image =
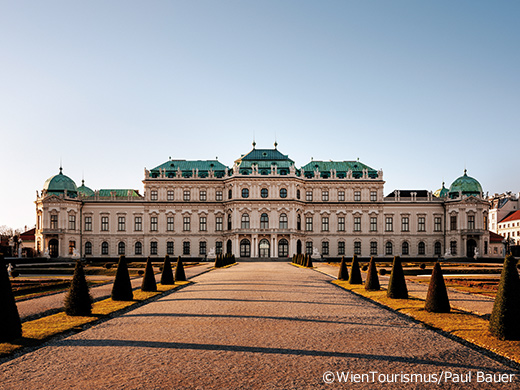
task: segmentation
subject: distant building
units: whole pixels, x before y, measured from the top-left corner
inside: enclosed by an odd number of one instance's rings
[[[216,160],[169,160],[151,170],[145,170],[144,195],[133,189],[92,190],[83,184],[78,189],[74,181],[60,172],[46,181],[36,201],[37,210],[36,249],[42,256],[95,257],[125,255],[129,257],[180,255],[187,257],[203,257],[229,251],[240,257],[288,257],[295,253],[307,253],[325,258],[357,255],[364,256],[400,256],[407,258],[448,256],[455,257],[489,256],[490,240],[488,230],[489,204],[484,198],[479,182],[465,173],[453,182],[449,189],[443,187],[434,194],[426,190],[396,190],[384,197],[384,174],[358,161],[311,161],[298,169],[293,160],[276,149],[257,149],[253,142],[253,149],[236,160],[231,169]]]
[[[488,198],[491,206],[489,213],[489,230],[495,233],[500,234],[498,227],[499,222],[514,212],[520,209],[520,203],[519,196],[510,192],[502,194],[496,194]]]
[[[516,210],[503,219],[498,223],[498,233],[508,241],[510,245],[520,245],[520,210]]]
[[[32,228],[20,234],[20,248],[22,257],[33,257],[35,253],[35,233],[36,229]]]

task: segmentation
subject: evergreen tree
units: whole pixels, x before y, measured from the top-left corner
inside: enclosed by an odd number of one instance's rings
[[[20,319],[11,285],[4,260],[3,254],[0,254],[0,313],[1,317],[0,324],[0,342],[8,342],[13,340],[22,336],[22,328]]]
[[[408,293],[404,273],[402,266],[401,260],[399,256],[395,256],[389,281],[387,293],[387,297],[395,299],[408,299]]]
[[[348,269],[345,260],[344,256],[342,256],[341,262],[340,264],[338,276],[338,280],[347,281],[349,278]]]
[[[157,286],[156,282],[153,268],[152,263],[150,257],[147,258],[147,259],[145,271],[142,283],[141,290],[142,291],[150,292],[154,292],[157,291]]]
[[[370,261],[367,275],[367,279],[365,283],[365,289],[371,291],[376,291],[380,290],[380,285],[376,266],[374,257],[371,257]]]
[[[180,256],[178,258],[176,267],[175,272],[175,282],[184,281],[186,281],[186,277],[182,260]]]
[[[352,261],[350,273],[349,284],[363,284],[361,273],[358,260],[356,255],[354,255]]]
[[[434,266],[427,294],[425,306],[425,310],[429,312],[441,313],[445,313],[450,312],[451,309],[447,292],[441,268],[439,262],[436,262]]]
[[[113,286],[111,296],[113,301],[133,301],[133,293],[132,288],[127,262],[125,256],[121,255],[120,257]]]
[[[516,265],[518,261],[509,253],[505,259],[497,292],[490,320],[489,329],[494,336],[502,340],[516,340],[520,339],[520,282]]]
[[[91,314],[92,310],[92,304],[93,300],[90,294],[83,267],[81,261],[77,260],[71,284],[68,293],[65,298],[64,305],[66,314],[72,316],[87,316]]]
[[[165,285],[172,285],[174,284],[174,280],[171,263],[170,260],[169,255],[166,255],[164,259],[162,275],[161,276],[160,284]]]
[[[313,267],[312,257],[309,255],[308,254],[305,266],[310,268],[314,268]]]

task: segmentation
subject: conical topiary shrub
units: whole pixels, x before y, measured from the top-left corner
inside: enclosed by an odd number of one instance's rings
[[[505,258],[497,293],[490,319],[489,328],[492,334],[499,339],[504,340],[516,340],[520,339],[520,282],[516,265],[518,261],[510,254]]]
[[[153,268],[150,257],[147,258],[147,259],[145,271],[143,278],[141,289],[141,291],[153,292],[157,291],[157,286],[156,282]]]
[[[126,259],[124,255],[120,255],[119,261],[114,282],[111,295],[112,300],[119,301],[133,301],[133,292]]]
[[[338,276],[338,280],[347,281],[349,278],[348,269],[345,260],[344,256],[342,256],[341,262],[340,264]]]
[[[367,279],[365,283],[365,289],[369,291],[376,291],[380,290],[380,285],[376,266],[375,262],[374,257],[371,257],[370,261],[367,275]]]
[[[309,255],[308,254],[305,266],[309,268],[313,268],[313,264],[312,257]]]
[[[450,312],[451,309],[448,296],[447,291],[439,262],[436,262],[434,266],[427,294],[425,306],[425,310],[429,312],[441,313],[445,313]]]
[[[162,275],[161,276],[160,284],[165,285],[172,285],[174,284],[174,280],[171,263],[170,260],[169,255],[166,255],[164,259]]]
[[[4,256],[0,254],[0,314],[2,318],[0,321],[0,342],[8,342],[13,340],[22,336],[22,328],[20,319],[11,285],[4,260]]]
[[[354,255],[352,261],[350,273],[349,284],[361,284],[363,283],[361,275],[361,273],[358,260],[356,255]]]
[[[93,300],[90,294],[83,267],[81,261],[77,260],[71,284],[68,292],[65,298],[64,305],[66,314],[72,316],[87,316],[91,314],[92,310],[92,304]]]
[[[402,266],[401,260],[399,256],[395,256],[389,281],[387,292],[387,297],[395,299],[408,299],[408,293],[404,273]]]
[[[175,272],[175,282],[184,281],[186,281],[186,277],[182,260],[180,256],[178,258],[176,267]]]

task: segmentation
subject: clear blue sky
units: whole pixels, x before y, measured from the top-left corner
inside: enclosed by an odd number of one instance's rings
[[[386,194],[396,188],[437,190],[444,179],[448,187],[467,167],[469,175],[479,179],[485,192],[520,191],[518,148],[520,134],[520,1],[318,1],[288,0],[264,1],[0,1],[0,120],[2,181],[0,195],[0,224],[16,228],[35,225],[35,196],[47,178],[57,173],[62,158],[64,173],[81,185],[82,174],[90,188],[142,188],[143,168],[152,168],[169,159],[211,159],[215,157],[228,166],[243,153],[249,152],[254,135],[259,148],[271,148],[276,137],[280,150],[302,166],[312,159],[359,160],[376,169],[383,168]]]

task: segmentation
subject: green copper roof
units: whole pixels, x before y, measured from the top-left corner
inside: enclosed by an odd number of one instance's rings
[[[433,195],[439,198],[443,198],[447,197],[449,191],[446,187],[445,189],[445,184],[443,181],[442,186],[443,187],[435,191]]]
[[[370,178],[376,178],[378,175],[377,171],[370,167],[358,161],[312,161],[301,168],[305,171],[305,177],[313,177],[316,169],[320,171],[320,176],[326,178],[330,176],[330,171],[335,169],[337,177],[342,178],[346,177],[348,171],[352,171],[352,175],[354,178],[358,178],[362,177],[364,169],[368,169],[368,174]]]
[[[111,196],[120,197],[141,197],[138,192],[137,190],[129,189],[102,189],[98,191],[99,198],[100,197],[113,197]]]
[[[449,192],[449,198],[457,198],[460,191],[464,195],[468,195],[479,196],[482,192],[482,188],[479,182],[475,179],[467,175],[466,170],[464,170],[464,175],[458,178],[454,181],[450,187]]]
[[[68,196],[73,197],[77,197],[77,188],[75,182],[67,176],[62,174],[62,169],[60,166],[60,170],[59,174],[53,176],[46,180],[44,184],[43,189],[47,191],[47,193],[59,195],[60,194],[64,194],[66,190]]]
[[[198,170],[199,177],[207,177],[210,171],[214,172],[216,177],[223,177],[228,168],[217,160],[170,160],[152,169],[150,173],[152,177],[160,177],[160,171],[165,171],[166,177],[175,177],[179,169],[184,177],[191,177],[194,170]]]
[[[275,161],[287,161],[291,163],[295,162],[287,157],[289,156],[283,154],[276,149],[253,149],[248,153],[239,158],[234,162],[240,162],[249,161],[253,162],[268,161],[268,162]]]
[[[82,184],[81,186],[77,188],[78,193],[79,193],[86,197],[94,195],[94,191],[88,187],[84,185],[84,180],[82,180]]]
[[[258,173],[262,175],[267,175],[271,173],[272,166],[277,166],[277,174],[285,175],[289,174],[289,169],[295,162],[283,154],[276,149],[256,149],[254,144],[253,150],[237,159],[235,162],[239,167],[239,172],[242,174],[250,174],[252,171],[252,166],[254,165],[258,167]]]

